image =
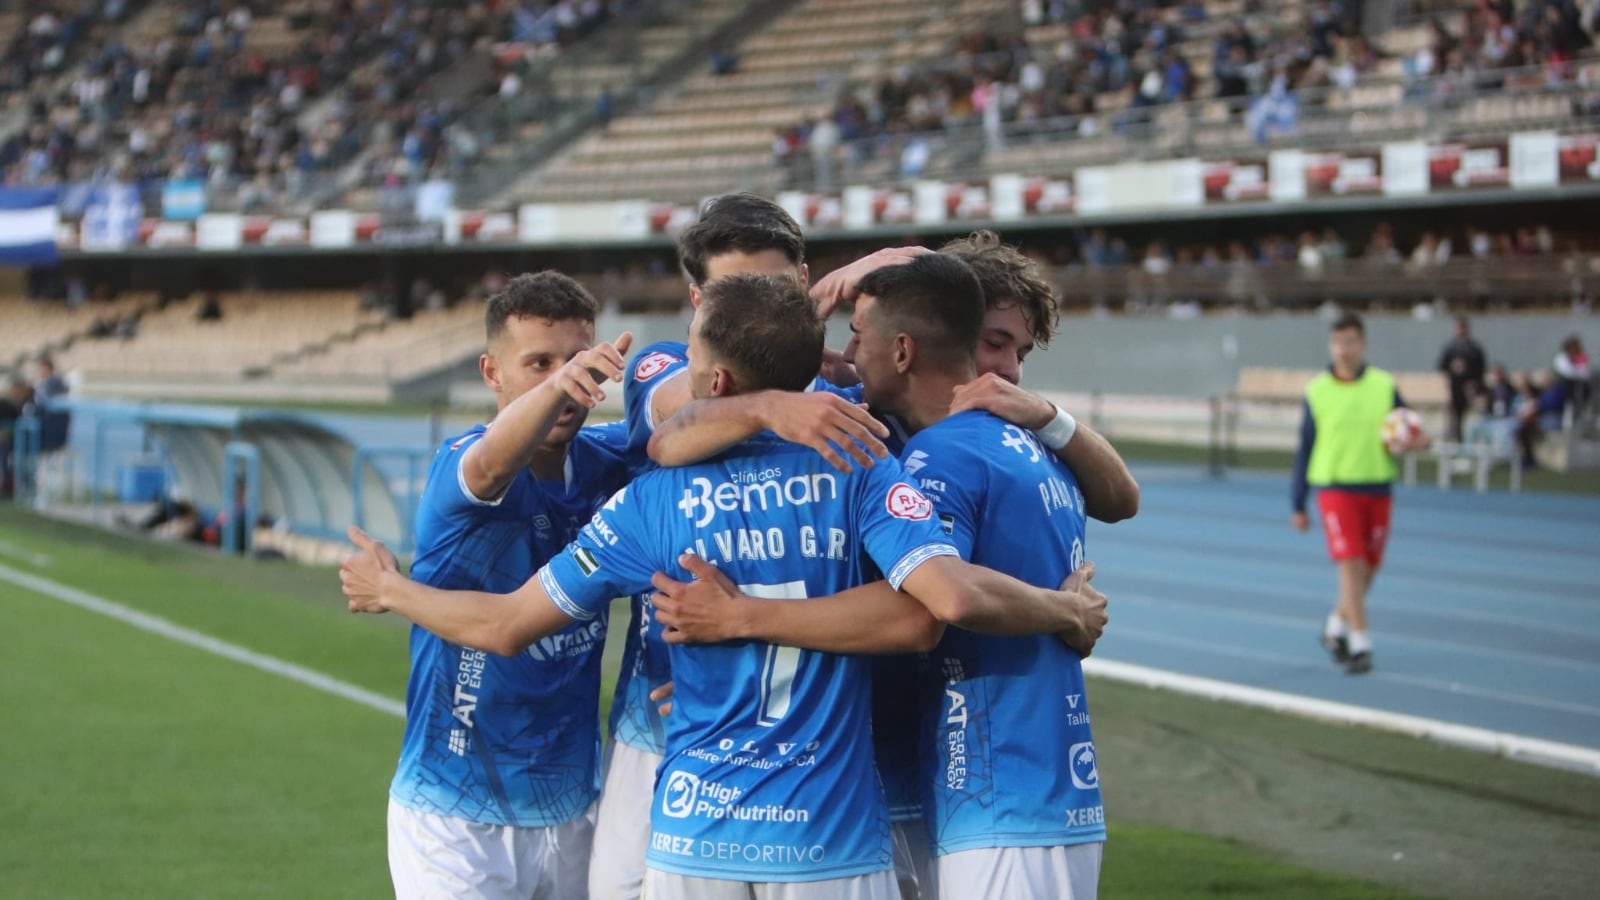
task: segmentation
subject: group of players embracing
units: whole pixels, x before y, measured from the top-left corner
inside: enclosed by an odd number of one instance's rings
[[[494,420],[442,444],[418,507],[415,560],[408,578],[385,547],[352,530],[359,551],[340,570],[351,610],[398,613],[413,621],[406,729],[388,811],[389,861],[397,897],[660,899],[1094,898],[1106,830],[1082,664],[1108,621],[1085,551],[1087,518],[1111,522],[1136,514],[1139,487],[1103,437],[1020,385],[1024,358],[1057,328],[1055,293],[1036,264],[986,231],[941,247],[883,249],[810,285],[800,226],[771,200],[737,193],[712,200],[678,242],[694,312],[685,343],[656,343],[632,354],[631,335],[595,343],[595,298],[557,272],[519,276],[489,302],[482,375],[499,402]],[[633,598],[604,755],[600,727],[601,661],[609,612],[615,597]],[[623,383],[626,422],[584,425],[613,382]],[[843,353],[825,348],[825,319],[850,304],[852,335]]]

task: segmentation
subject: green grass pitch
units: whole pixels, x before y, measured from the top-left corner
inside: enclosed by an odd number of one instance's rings
[[[0,895],[8,898],[381,897],[389,891],[384,846],[385,793],[398,747],[401,721],[396,717],[150,633],[0,580],[0,707],[11,713],[0,756]],[[1600,793],[1594,779],[1539,770],[1393,738],[1296,722],[1242,709],[1219,710],[1226,732],[1209,733],[1198,701],[1097,682],[1096,726],[1105,766],[1111,832],[1101,889],[1106,898],[1490,896],[1517,878],[1518,896],[1571,896],[1600,863]],[[403,695],[407,661],[404,622],[344,613],[332,571],[241,561],[78,529],[7,508],[0,510],[0,566],[47,578],[397,699]],[[1484,859],[1471,828],[1462,843],[1405,833],[1414,864],[1402,865],[1342,830],[1336,816],[1324,821],[1303,809],[1342,791],[1403,804],[1447,836],[1463,815],[1488,815],[1529,833],[1524,850],[1548,854],[1523,868]],[[1371,759],[1355,777],[1317,756],[1317,749]],[[1193,814],[1196,804],[1243,821],[1243,829]],[[1196,750],[1221,776],[1192,771]],[[1328,777],[1351,777],[1347,788],[1315,786]],[[1487,778],[1505,790],[1482,791]]]

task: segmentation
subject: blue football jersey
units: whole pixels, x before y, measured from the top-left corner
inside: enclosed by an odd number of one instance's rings
[[[656,702],[649,700],[649,692],[671,680],[670,658],[661,636],[662,629],[652,614],[647,593],[632,597],[630,620],[614,694],[609,726],[614,740],[629,746],[659,755],[665,750],[664,728]],[[656,467],[645,451],[656,426],[651,408],[655,389],[687,369],[687,344],[675,341],[657,341],[638,351],[628,368],[624,383],[625,418],[628,437],[628,458],[636,476]],[[819,378],[813,387],[827,384]]]
[[[410,635],[411,671],[407,688],[407,721],[391,797],[407,808],[485,823],[530,827],[560,824],[585,813],[598,791],[599,685],[606,621],[603,614],[543,639],[512,659],[458,646],[415,626]],[[465,452],[486,433],[482,425],[443,444],[434,459],[418,506],[413,579],[440,588],[510,592],[525,583],[544,562],[562,550],[601,502],[629,478],[624,459],[626,430],[618,424],[581,429],[571,444],[564,482],[543,482],[521,471],[500,499],[487,503],[470,494],[460,468]]]
[[[927,661],[923,711],[924,811],[937,856],[977,848],[1067,845],[1105,840],[1103,805],[1080,656],[1053,637],[994,637],[951,628]],[[916,434],[906,447],[904,462],[916,485],[934,501],[937,518],[966,559],[1037,586],[1055,588],[1083,562],[1085,535],[1084,501],[1073,473],[1027,431],[982,411],[955,415]]]
[[[902,654],[872,657],[872,711],[874,754],[883,783],[892,821],[914,820],[921,817],[921,771],[919,756],[922,717],[918,699],[921,661],[918,656]],[[890,432],[883,442],[891,455],[901,458],[908,436],[904,424],[893,416],[875,414]],[[843,388],[829,387],[830,391],[857,405],[865,402],[863,384]]]
[[[659,756],[665,752],[665,728],[656,703],[649,699],[650,691],[671,680],[670,660],[646,592],[631,597],[630,620],[614,693],[609,725],[613,740]],[[683,342],[663,341],[652,343],[636,353],[627,370],[624,383],[624,403],[629,462],[635,477],[656,467],[645,450],[656,426],[651,409],[654,390],[687,368],[687,347]]]
[[[759,882],[813,881],[887,870],[892,864],[886,807],[871,753],[867,659],[740,641],[708,646],[670,646],[675,705],[666,723],[667,750],[656,787],[648,863],[659,870],[700,877]],[[927,559],[956,553],[933,519],[931,504],[910,485],[894,460],[848,475],[836,472],[812,450],[763,435],[746,442],[708,463],[647,473],[606,503],[572,546],[541,570],[539,580],[558,607],[577,618],[598,614],[610,596],[643,590],[655,571],[686,579],[677,557],[687,550],[713,563],[751,595],[772,598],[824,597],[860,584],[870,560],[895,586]]]

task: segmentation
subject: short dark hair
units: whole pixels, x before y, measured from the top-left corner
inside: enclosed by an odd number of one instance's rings
[[[501,291],[489,298],[485,314],[486,336],[491,343],[503,333],[509,318],[538,318],[554,321],[577,319],[593,322],[599,313],[599,303],[587,289],[570,277],[554,270],[547,270],[534,274],[522,274],[510,280]]]
[[[970,266],[954,256],[940,253],[918,255],[903,264],[876,269],[863,277],[859,285],[860,293],[875,298],[874,312],[891,328],[911,335],[921,347],[947,359],[972,361],[982,329],[985,310],[983,287]]]
[[[756,253],[767,250],[779,250],[797,267],[804,261],[805,244],[799,225],[783,208],[771,200],[749,193],[733,193],[710,199],[703,207],[698,221],[684,230],[678,240],[679,259],[684,271],[694,284],[704,284],[707,278],[707,262],[712,257],[728,252]]]
[[[700,309],[700,339],[735,376],[741,390],[803,390],[815,379],[821,366],[826,328],[806,290],[790,278],[736,273],[704,284]]]
[[[984,229],[946,243],[939,251],[955,257],[970,266],[980,281],[987,309],[1002,309],[1018,306],[1022,311],[1036,345],[1046,347],[1058,325],[1058,300],[1055,289],[1041,266],[1014,246],[1003,243],[996,232]]]
[[[1353,329],[1364,337],[1365,333],[1364,323],[1361,317],[1353,312],[1343,312],[1335,319],[1330,329],[1331,332],[1335,332]]]

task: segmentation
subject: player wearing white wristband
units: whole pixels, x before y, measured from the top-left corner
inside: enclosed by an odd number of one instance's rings
[[[1121,458],[1105,438],[1044,399],[1018,387],[1025,358],[1054,334],[1057,321],[1055,293],[1039,265],[986,230],[946,244],[940,251],[965,261],[977,275],[985,297],[986,312],[975,356],[978,378],[956,389],[950,413],[982,409],[1033,432],[1071,470],[1082,493],[1085,513],[1108,524],[1134,516],[1138,509],[1139,487]],[[932,864],[922,832],[914,766],[919,719],[913,706],[902,701],[914,688],[914,659],[874,659],[874,743],[895,826],[896,867],[902,893],[908,900],[932,896],[928,886]],[[694,414],[661,422],[650,445],[651,458],[663,465],[685,465],[706,457],[768,426],[741,419],[733,403],[698,404]],[[824,313],[859,296],[861,280],[878,268],[903,264],[928,250],[921,248],[893,248],[877,252],[824,278],[810,291]],[[899,456],[906,440],[904,427],[891,416],[882,416],[890,431],[883,443]],[[863,402],[861,385],[839,391],[848,401]],[[914,475],[923,462],[915,456],[905,459],[907,470]],[[728,429],[739,422],[745,429]]]

